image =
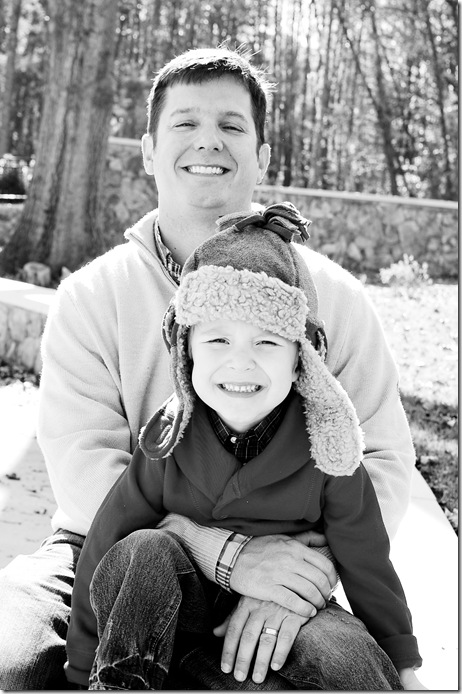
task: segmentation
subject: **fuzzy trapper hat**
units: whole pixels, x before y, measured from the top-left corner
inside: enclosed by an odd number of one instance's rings
[[[308,238],[307,228],[309,224],[291,203],[281,203],[249,216],[248,212],[228,215],[217,220],[218,232],[199,246],[187,260],[183,269],[179,288],[174,296],[164,317],[163,334],[171,355],[171,374],[177,399],[176,407],[167,411],[161,408],[158,415],[170,420],[168,434],[161,443],[156,436],[156,414],[141,432],[140,445],[146,457],[166,457],[180,440],[191,417],[196,397],[191,380],[192,361],[189,356],[188,338],[191,325],[221,319],[238,320],[250,323],[299,344],[299,375],[293,386],[303,399],[307,429],[311,442],[311,454],[318,468],[330,475],[352,475],[362,459],[363,439],[357,416],[349,397],[324,364],[327,346],[323,325],[317,316],[318,304],[316,289],[306,265],[291,240]]]

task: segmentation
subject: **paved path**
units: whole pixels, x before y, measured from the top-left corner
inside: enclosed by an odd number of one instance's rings
[[[419,675],[423,683],[431,690],[458,691],[458,580],[457,537],[420,474],[416,471],[413,486],[411,505],[392,548],[392,558],[403,584],[413,617],[414,625],[424,663]],[[0,567],[5,566],[17,553],[31,553],[50,532],[50,521],[55,505],[48,482],[44,462],[35,438],[35,422],[37,402],[37,390],[20,384],[0,388],[0,418],[2,450],[0,465]]]

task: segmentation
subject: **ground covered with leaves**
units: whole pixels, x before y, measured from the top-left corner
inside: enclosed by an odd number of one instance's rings
[[[456,284],[435,283],[422,285],[417,288],[384,286],[380,284],[366,283],[366,287],[382,321],[386,335],[399,367],[402,400],[409,419],[416,450],[416,465],[429,485],[456,532],[458,532],[458,344],[458,288]],[[38,377],[19,368],[2,364],[0,368],[0,385],[14,385],[15,397],[22,393],[24,398],[30,397],[39,384]]]
[[[400,369],[400,385],[403,404],[409,419],[417,457],[416,465],[432,490],[454,529],[458,532],[458,286],[454,284],[434,283],[414,287],[395,287],[365,284],[382,321],[387,338]]]

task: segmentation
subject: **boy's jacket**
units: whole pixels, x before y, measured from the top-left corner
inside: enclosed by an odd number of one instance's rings
[[[310,456],[310,443],[300,396],[294,394],[278,431],[262,453],[243,466],[221,444],[212,430],[204,404],[198,399],[190,420],[181,440],[165,459],[161,456],[172,434],[171,425],[176,415],[177,401],[174,395],[157,411],[144,432],[143,446],[149,457],[138,447],[129,466],[111,490],[98,513],[86,541],[79,561],[73,595],[71,620],[68,637],[68,678],[86,685],[98,642],[95,618],[90,604],[89,587],[96,566],[111,546],[137,529],[152,528],[170,511],[190,517],[202,525],[223,527],[250,535],[290,533],[311,529],[323,531],[335,557],[340,578],[354,614],[360,618],[397,668],[419,666],[421,661],[402,587],[389,559],[389,542],[372,484],[363,464],[350,476],[329,476],[316,467]]]

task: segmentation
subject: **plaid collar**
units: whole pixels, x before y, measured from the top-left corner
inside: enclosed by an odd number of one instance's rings
[[[156,218],[153,225],[153,233],[155,246],[160,259],[165,269],[176,284],[179,286],[182,269],[182,267],[174,260],[170,251],[162,240],[157,218]]]
[[[207,408],[208,414],[213,430],[222,444],[228,452],[232,453],[242,464],[245,464],[255,457],[260,454],[269,443],[275,434],[283,417],[285,409],[285,403],[282,403],[275,408],[261,421],[252,428],[242,434],[237,434],[228,427],[214,410]]]

